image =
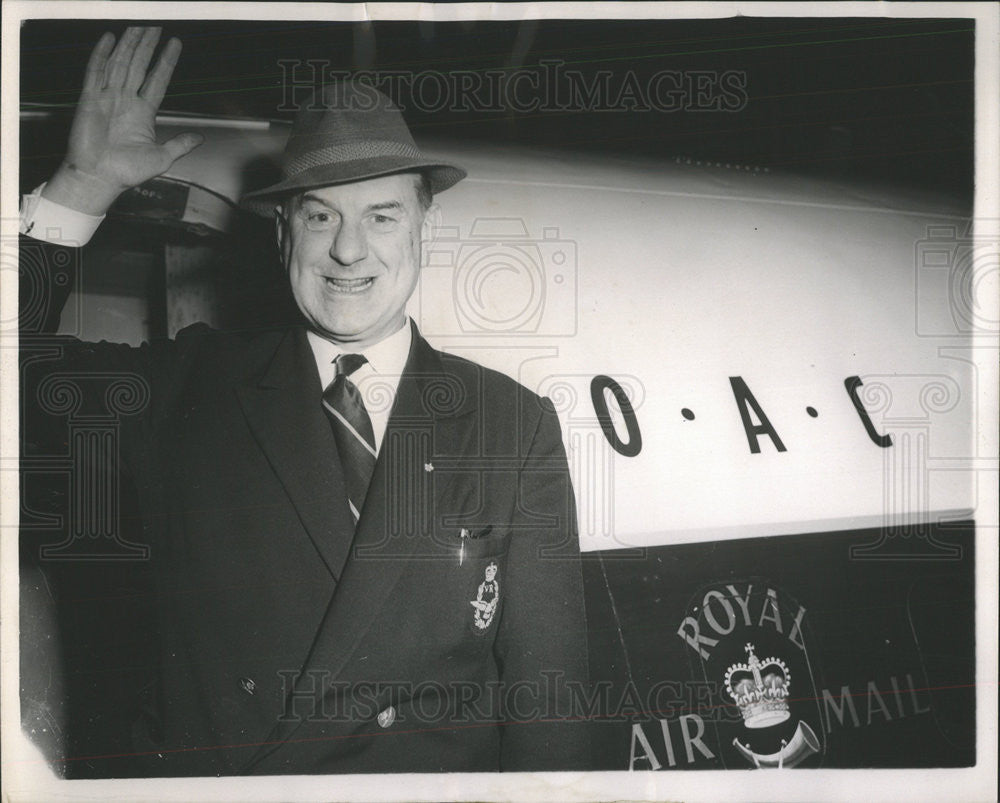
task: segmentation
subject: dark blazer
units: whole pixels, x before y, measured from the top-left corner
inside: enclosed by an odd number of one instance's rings
[[[160,650],[155,674],[144,693],[133,734],[139,769],[132,765],[120,774],[182,775],[583,769],[589,764],[586,728],[577,717],[586,692],[587,643],[573,496],[558,421],[550,404],[503,375],[431,348],[416,330],[362,516],[355,535],[333,436],[320,404],[322,388],[303,327],[244,334],[221,333],[196,324],[171,341],[136,347],[66,342],[62,358],[43,364],[42,375],[127,377],[139,396],[120,418],[118,454],[137,491],[145,541],[149,545]],[[491,563],[495,565],[497,606],[476,624],[477,595]]]

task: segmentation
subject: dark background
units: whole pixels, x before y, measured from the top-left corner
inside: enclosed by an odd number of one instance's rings
[[[182,21],[164,23],[164,35],[181,37],[185,47],[163,110],[291,120],[292,112],[281,112],[283,73],[279,59],[329,59],[332,69],[423,70],[473,70],[531,68],[544,59],[559,59],[591,80],[598,70],[611,70],[610,87],[620,87],[626,71],[634,71],[641,84],[662,70],[736,70],[746,72],[748,103],[741,111],[457,111],[420,112],[406,97],[393,98],[403,105],[419,143],[421,134],[496,143],[538,144],[596,151],[704,159],[776,171],[879,181],[945,194],[971,206],[973,180],[974,80],[974,21],[949,19],[758,19],[741,17],[721,20],[543,21],[455,23],[382,22],[371,25],[305,22]],[[34,21],[22,29],[21,102],[73,106],[90,49],[104,30],[123,31],[125,22],[81,21]],[[60,156],[61,140],[38,144],[22,154],[25,178]]]

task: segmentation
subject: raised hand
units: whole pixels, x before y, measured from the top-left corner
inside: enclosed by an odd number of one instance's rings
[[[149,65],[160,36],[160,28],[129,27],[117,43],[109,32],[103,35],[91,54],[71,130],[66,158],[42,193],[51,200],[92,215],[103,215],[120,193],[164,172],[179,158],[199,145],[203,138],[195,133],[181,134],[161,144],[155,139],[155,116],[167,88],[181,49],[180,40],[172,39],[166,44],[152,69]]]

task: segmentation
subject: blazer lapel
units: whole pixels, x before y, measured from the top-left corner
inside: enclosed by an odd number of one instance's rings
[[[339,579],[349,553],[354,526],[346,501],[346,493],[334,437],[320,404],[322,391],[314,359],[303,329],[295,328],[285,333],[264,373],[237,388],[237,394],[245,415],[257,441],[279,478],[316,550],[335,580]]]
[[[415,550],[429,540],[436,500],[441,498],[451,482],[434,483],[433,460],[438,455],[453,459],[456,455],[470,453],[475,436],[476,387],[468,387],[469,378],[449,372],[438,353],[425,342],[414,325],[411,350],[399,387],[350,555],[315,642],[291,695],[297,698],[325,690],[316,688],[309,668],[321,668],[333,680],[339,676],[390,597]],[[299,719],[279,721],[248,767],[254,765],[289,739],[301,723]]]

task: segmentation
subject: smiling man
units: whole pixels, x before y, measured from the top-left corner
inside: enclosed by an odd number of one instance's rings
[[[405,306],[419,279],[421,240],[426,212],[417,195],[421,178],[405,173],[375,178],[363,182],[314,189],[294,197],[278,208],[276,218],[281,251],[299,307],[313,330],[358,349],[373,345],[402,328],[405,322]]]
[[[329,86],[298,113],[285,151],[280,182],[244,197],[246,209],[272,219],[301,322],[283,330],[227,334],[199,324],[141,348],[64,341],[61,359],[25,367],[23,392],[68,369],[76,376],[130,377],[150,399],[121,418],[118,448],[137,492],[154,578],[158,660],[132,715],[132,751],[109,770],[112,775],[185,775],[582,769],[589,765],[587,729],[576,707],[586,697],[587,646],[573,495],[557,418],[550,404],[505,376],[431,348],[404,311],[417,283],[433,197],[465,177],[463,169],[424,158],[395,106],[369,86],[345,82]],[[163,172],[200,142],[193,134],[157,144],[153,122],[181,47],[172,39],[149,70],[160,31],[130,27],[117,43],[105,34],[90,58],[64,164],[22,207],[22,255],[68,247],[57,237],[86,241],[118,194]]]

